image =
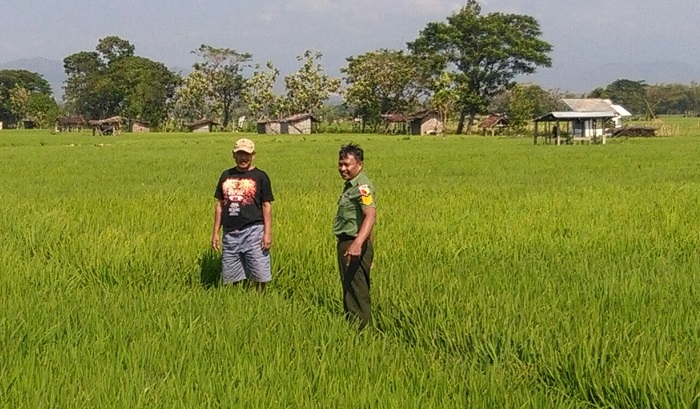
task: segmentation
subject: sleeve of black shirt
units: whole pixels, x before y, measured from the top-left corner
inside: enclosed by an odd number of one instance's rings
[[[214,193],[214,197],[219,200],[223,200],[223,194],[222,183],[226,172],[223,172],[220,176]]]
[[[264,171],[261,178],[261,198],[262,202],[270,202],[274,201],[274,197],[272,192],[271,183],[268,175]]]

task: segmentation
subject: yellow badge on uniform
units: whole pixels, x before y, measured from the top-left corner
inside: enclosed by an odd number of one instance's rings
[[[360,185],[358,188],[361,196],[361,203],[366,206],[372,205],[373,201],[373,200],[371,192],[369,185],[365,184],[364,185]]]

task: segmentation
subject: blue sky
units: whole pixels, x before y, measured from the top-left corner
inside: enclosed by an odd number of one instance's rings
[[[0,62],[37,57],[59,60],[75,52],[94,49],[98,39],[110,35],[118,35],[135,45],[137,54],[175,67],[189,67],[196,59],[190,52],[201,44],[230,48],[252,53],[256,62],[271,60],[287,74],[298,67],[295,57],[307,49],[323,51],[323,65],[330,74],[337,76],[347,57],[380,48],[403,49],[429,21],[441,21],[465,3],[448,0],[252,0],[247,1],[233,0],[108,1],[100,0],[1,0],[0,12],[4,20],[0,26]],[[673,82],[673,72],[663,72],[665,62],[675,62],[700,74],[700,25],[696,21],[700,14],[700,0],[676,0],[672,2],[603,0],[570,1],[554,0],[481,0],[483,12],[497,11],[532,15],[540,22],[544,39],[554,45],[554,66],[537,74],[532,80],[546,87],[568,89],[581,76],[604,70],[612,64],[624,64],[632,77],[646,74],[634,72],[634,68],[652,64],[659,73],[671,77],[661,82]],[[678,82],[689,81],[679,77]]]

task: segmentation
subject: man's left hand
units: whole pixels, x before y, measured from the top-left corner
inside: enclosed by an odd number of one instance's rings
[[[361,256],[362,248],[362,243],[358,243],[357,241],[353,241],[351,245],[349,246],[344,254],[344,257],[348,260],[348,264],[349,264],[351,259],[356,257],[360,257]]]

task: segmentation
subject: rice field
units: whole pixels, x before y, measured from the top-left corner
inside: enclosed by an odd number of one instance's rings
[[[248,134],[130,134],[114,137],[51,135],[45,131],[0,131],[0,408],[465,408],[700,408],[700,206],[700,129],[686,128],[678,137],[614,140],[605,145],[533,146],[530,138],[434,137],[359,135],[264,136]],[[273,205],[273,282],[264,295],[247,288],[222,288],[216,285],[220,259],[209,248],[216,180],[223,169],[232,166],[230,151],[235,137],[248,136],[257,143],[256,164],[270,175],[276,200]],[[372,289],[375,327],[358,334],[343,318],[331,223],[342,182],[336,171],[338,147],[351,140],[365,148],[365,168],[379,193]]]

